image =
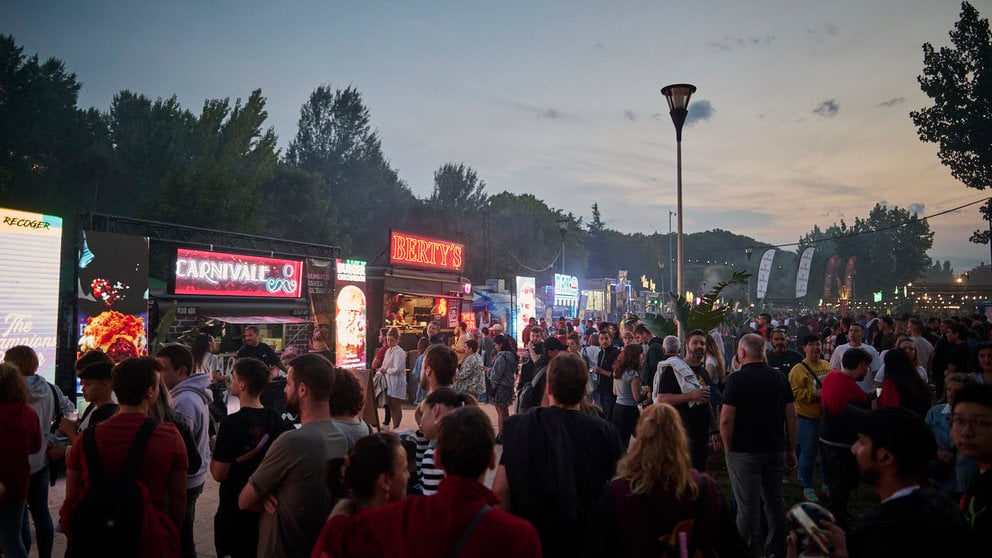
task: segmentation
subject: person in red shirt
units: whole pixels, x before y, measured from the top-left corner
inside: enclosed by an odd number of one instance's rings
[[[860,348],[850,348],[842,356],[842,370],[831,371],[823,378],[820,396],[821,411],[819,437],[821,454],[825,470],[823,476],[829,480],[829,486],[823,486],[829,493],[829,508],[842,526],[847,526],[847,504],[851,493],[857,488],[860,478],[858,464],[850,449],[857,440],[857,434],[842,417],[845,407],[852,405],[864,409],[869,409],[869,398],[857,382],[863,379],[867,373],[873,358],[868,352]]]
[[[435,495],[423,497],[414,496],[378,509],[363,511],[354,516],[333,516],[325,526],[312,553],[312,558],[333,557],[358,557],[407,556],[411,558],[462,555],[476,558],[541,557],[541,547],[537,532],[529,522],[496,508],[499,499],[483,483],[486,471],[495,466],[495,437],[490,418],[477,407],[464,407],[453,412],[441,420],[434,460],[446,473]]]
[[[10,363],[2,363],[0,367],[0,445],[3,449],[3,457],[0,461],[0,553],[9,558],[27,557],[27,552],[22,541],[21,530],[26,504],[30,471],[28,456],[41,450],[41,438],[40,421],[35,411],[26,403],[28,399],[28,389],[17,367]]]
[[[94,426],[97,451],[109,478],[117,475],[140,427],[148,416],[148,409],[159,396],[159,362],[151,357],[127,358],[113,369],[113,386],[119,402],[119,409],[117,414]],[[188,465],[185,445],[176,427],[169,423],[160,423],[153,433],[136,474],[137,479],[146,486],[151,503],[156,509],[166,512],[175,525],[175,551],[179,548],[179,528],[183,523],[186,506],[185,476]],[[66,495],[60,514],[63,531],[71,543],[73,514],[80,500],[91,485],[82,442],[72,446],[67,458]]]

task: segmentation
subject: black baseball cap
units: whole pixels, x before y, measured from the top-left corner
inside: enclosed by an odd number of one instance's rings
[[[918,472],[925,469],[929,461],[936,457],[937,448],[934,434],[919,415],[907,409],[895,407],[880,408],[871,411],[849,405],[844,410],[844,420],[851,429],[870,438],[874,448],[885,448],[896,457],[901,472]]]
[[[550,337],[543,342],[543,346],[545,351],[549,351],[553,350],[558,351],[566,350],[568,348],[556,337]]]

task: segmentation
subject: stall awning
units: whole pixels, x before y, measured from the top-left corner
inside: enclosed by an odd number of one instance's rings
[[[309,323],[309,320],[292,316],[208,316],[204,319],[218,321],[233,324],[254,324],[258,325],[271,324],[292,324]]]

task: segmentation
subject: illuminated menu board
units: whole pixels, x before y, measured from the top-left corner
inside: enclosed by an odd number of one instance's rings
[[[177,253],[175,272],[175,294],[249,297],[300,298],[302,290],[303,261],[184,249],[180,248]]]
[[[336,262],[336,287],[335,342],[335,355],[336,365],[343,368],[358,369],[365,368],[365,356],[367,333],[367,301],[365,291],[365,272],[366,262],[358,260],[338,260]]]
[[[0,350],[19,345],[31,346],[39,357],[38,373],[51,383],[55,381],[56,346],[59,294],[60,260],[62,233],[62,219],[54,216],[0,208],[0,321]]]
[[[516,276],[516,283],[517,296],[516,301],[516,332],[518,345],[522,347],[528,342],[521,337],[531,318],[535,317],[536,303],[535,278]]]

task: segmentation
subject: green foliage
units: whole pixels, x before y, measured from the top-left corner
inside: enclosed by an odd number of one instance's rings
[[[675,309],[676,319],[681,323],[686,324],[686,331],[699,329],[707,332],[723,323],[733,308],[732,301],[721,305],[719,300],[724,289],[731,285],[746,284],[750,276],[748,272],[738,271],[733,273],[729,280],[721,281],[715,285],[701,297],[701,304],[694,306],[682,294],[670,293]]]
[[[934,233],[930,229],[928,223],[909,211],[895,206],[890,208],[877,203],[866,218],[857,218],[851,227],[844,220],[824,230],[816,226],[812,231],[800,239],[800,251],[815,243],[816,250],[811,271],[807,301],[812,305],[822,296],[824,267],[827,259],[834,254],[840,255],[844,263],[851,256],[855,256],[854,298],[862,299],[877,291],[891,289],[896,285],[903,285],[917,279],[931,267],[931,261],[926,252],[932,247]]]
[[[675,320],[667,318],[664,315],[647,313],[641,321],[653,336],[664,338],[669,335],[677,335],[677,324]]]
[[[917,77],[923,92],[934,101],[932,105],[910,113],[922,141],[939,143],[939,159],[966,187],[981,190],[992,186],[992,37],[988,19],[980,19],[978,10],[968,3],[963,1],[960,19],[950,33],[952,46],[936,49],[929,43],[923,44],[924,62],[923,74]],[[989,241],[989,231],[979,230],[971,238],[972,242],[985,243]],[[989,207],[982,209],[983,219],[990,220]]]

